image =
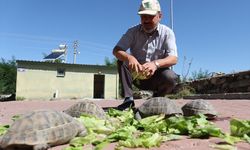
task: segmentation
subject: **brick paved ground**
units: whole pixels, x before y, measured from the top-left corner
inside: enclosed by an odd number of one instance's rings
[[[80,100],[58,100],[56,101],[20,101],[0,102],[0,124],[9,124],[12,122],[11,117],[14,115],[21,114],[31,110],[49,108],[57,110],[63,110]],[[250,121],[250,100],[221,100],[218,99],[214,100],[209,100],[216,109],[218,111],[220,120],[214,122],[217,126],[221,128],[225,132],[229,132],[229,124],[230,118],[246,119]],[[152,148],[151,150],[164,150],[168,149],[173,150],[206,150],[213,149],[208,146],[210,145],[219,142],[220,140],[216,138],[204,139],[189,139],[186,137],[182,137],[185,139],[174,141],[170,141],[163,143],[160,147],[156,148]],[[114,107],[120,104],[123,101],[117,100],[95,100],[96,103],[104,107]],[[237,146],[238,150],[250,150],[250,144],[244,143],[238,143]],[[116,143],[112,143],[104,149],[106,150],[110,150],[114,149]],[[184,105],[188,100],[177,100],[177,104],[180,106]],[[61,146],[54,147],[49,150],[60,150],[68,145],[63,145]],[[139,106],[143,101],[141,100],[136,100],[136,106]],[[142,148],[138,148],[135,150],[142,150]],[[90,146],[88,149],[92,149]]]

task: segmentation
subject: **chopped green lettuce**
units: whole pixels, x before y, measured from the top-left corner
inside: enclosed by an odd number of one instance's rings
[[[107,140],[111,142],[122,140],[126,140],[128,138],[132,137],[133,135],[137,130],[134,126],[126,126],[121,128],[117,130],[115,131],[117,132],[114,132],[107,137]]]
[[[249,136],[250,136],[250,120],[241,120],[233,119],[230,121],[230,125],[231,135],[234,136],[243,137],[245,134]]]
[[[213,145],[210,145],[211,148],[221,150],[236,150],[238,149],[234,146],[226,144],[217,144]]]
[[[163,140],[163,138],[160,134],[160,133],[143,132],[142,134],[137,137],[133,136],[132,136],[129,138],[125,140],[120,140],[119,142],[119,146],[122,146],[132,148],[143,147],[148,148],[157,146],[161,146],[160,145]]]
[[[239,137],[249,143],[250,143],[250,120],[244,120],[232,119],[230,122],[230,126],[231,134],[232,136]]]
[[[14,116],[13,115],[11,119],[13,120],[11,121],[15,121],[21,117],[21,115],[15,115]]]
[[[163,133],[167,131],[167,128],[165,120],[165,116],[163,115],[155,115],[153,116],[147,117],[140,120],[136,125],[136,126],[138,129],[142,129],[143,131],[150,132],[154,133],[161,132]]]
[[[134,120],[135,122],[133,110],[131,109],[130,109],[127,111],[122,111],[111,108],[112,109],[109,109],[107,114],[111,117],[115,117],[116,118],[120,121],[120,125],[124,126],[133,124]]]
[[[103,134],[109,134],[113,132],[114,130],[115,132],[115,128],[111,127],[113,126],[108,126],[106,125],[106,121],[104,120],[99,119],[94,117],[86,116],[80,116],[77,120],[84,124],[85,127],[87,128],[88,132],[93,132]]]
[[[0,125],[0,136],[5,134],[10,126],[8,125]]]
[[[233,146],[235,143],[244,140],[248,142],[250,141],[249,135],[250,131],[250,125],[249,121],[243,121],[234,119],[230,121],[231,134],[223,133],[220,128],[216,127],[213,123],[207,120],[205,115],[201,114],[194,116],[187,117],[181,116],[173,116],[168,118],[164,115],[156,115],[147,117],[142,119],[138,121],[134,119],[134,114],[131,108],[127,111],[121,111],[114,109],[109,109],[107,113],[108,115],[108,120],[103,120],[89,116],[82,116],[77,118],[80,122],[84,124],[88,131],[88,135],[84,137],[76,137],[70,141],[70,146],[67,150],[76,150],[80,149],[84,145],[91,144],[95,146],[95,150],[100,150],[104,148],[107,144],[114,142],[118,142],[117,146],[115,149],[119,150],[125,147],[132,148],[136,148],[140,147],[145,148],[157,147],[163,142],[171,140],[176,140],[181,139],[181,135],[186,135],[192,138],[202,138],[217,137],[222,139],[229,144],[219,145],[213,145],[213,148],[217,149],[234,150],[236,147]]]

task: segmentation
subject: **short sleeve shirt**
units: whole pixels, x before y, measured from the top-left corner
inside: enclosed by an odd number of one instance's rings
[[[162,24],[158,24],[157,29],[157,31],[153,34],[149,36],[142,28],[141,24],[140,24],[128,29],[127,31],[121,38],[118,42],[116,46],[120,47],[122,50],[126,51],[130,48],[130,54],[132,55],[141,63],[149,62],[155,60],[164,58],[171,55],[172,56],[176,56],[177,58],[177,49],[175,37],[174,32],[168,27]]]

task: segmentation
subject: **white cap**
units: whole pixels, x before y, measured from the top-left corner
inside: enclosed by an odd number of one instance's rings
[[[151,15],[155,15],[160,11],[161,11],[160,5],[158,1],[159,0],[142,0],[140,7],[138,11],[139,16],[140,15],[144,14]]]

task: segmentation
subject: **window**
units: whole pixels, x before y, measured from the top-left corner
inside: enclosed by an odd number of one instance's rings
[[[57,70],[57,77],[64,77],[65,75],[65,69],[60,68],[58,69]]]

